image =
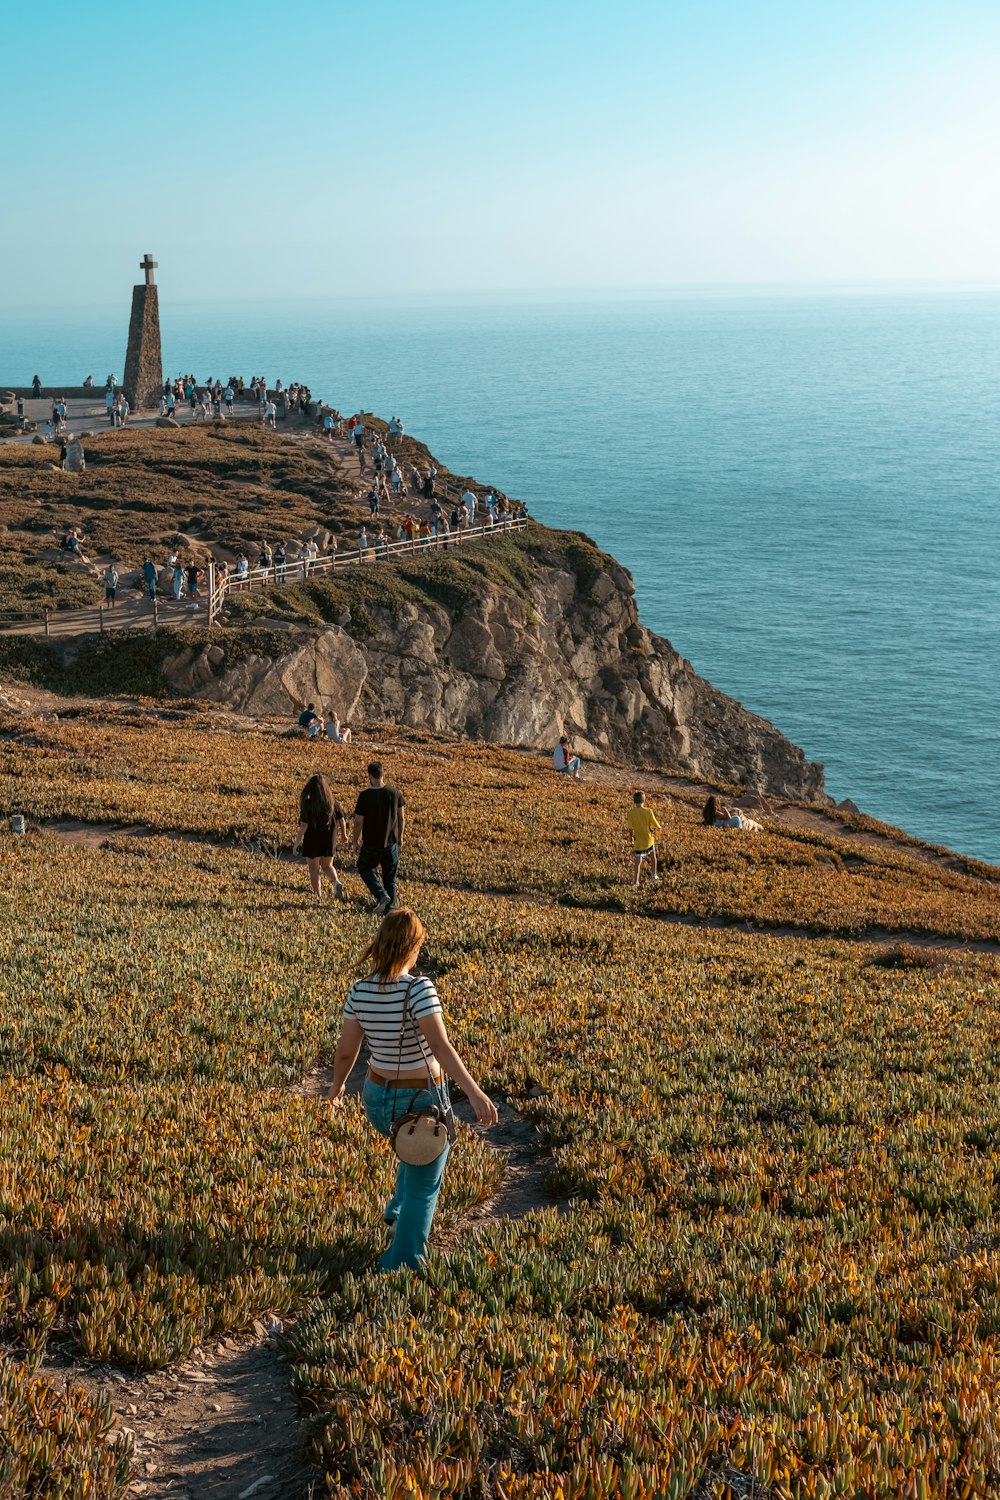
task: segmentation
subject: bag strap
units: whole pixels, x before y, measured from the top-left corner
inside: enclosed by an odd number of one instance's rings
[[[414,975],[409,978],[404,992],[402,1017],[401,1018],[395,1079],[398,1084],[401,1071],[403,1044],[407,1021],[409,1017],[409,1008],[410,994],[418,976]],[[395,1087],[392,1091],[392,1108],[391,1123],[395,1123],[399,1089]],[[410,1103],[411,1110],[419,1089],[412,1096]]]
[[[403,1010],[401,1019],[395,1079],[398,1081],[401,1073],[402,1054],[404,1035],[409,1014],[409,1006],[410,994],[418,976],[410,976],[404,992],[403,1003]]]
[[[426,1053],[424,1040],[418,1032],[410,1011],[410,998],[413,987],[421,975],[411,975],[404,992],[395,1078],[398,1083],[401,1071],[403,1042],[408,1019],[412,1025],[428,1078],[428,1094],[437,1101],[436,1106],[447,1119],[450,1140],[454,1141],[454,1118],[446,1079],[444,1075],[440,1087],[435,1081]],[[393,1092],[391,1123],[395,1124],[397,1104],[397,1097],[400,1091],[396,1088]],[[421,1090],[417,1088],[411,1098],[409,1108],[411,1112],[415,1099]]]

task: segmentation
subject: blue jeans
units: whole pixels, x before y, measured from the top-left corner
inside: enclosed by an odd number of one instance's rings
[[[391,1247],[380,1257],[379,1270],[388,1271],[402,1267],[417,1268],[424,1255],[450,1147],[446,1146],[441,1155],[433,1162],[420,1166],[399,1162],[395,1191],[384,1211],[384,1217],[395,1222],[395,1232]],[[426,1089],[418,1090],[415,1098],[412,1090],[390,1088],[365,1078],[363,1098],[367,1120],[381,1133],[389,1137],[393,1120],[412,1108],[418,1111],[428,1109],[437,1102]]]
[[[394,841],[383,850],[368,850],[363,847],[359,853],[357,868],[360,876],[376,902],[388,901],[389,909],[395,906],[396,898],[396,877],[399,860],[399,846]],[[376,874],[376,870],[380,871],[382,879]]]

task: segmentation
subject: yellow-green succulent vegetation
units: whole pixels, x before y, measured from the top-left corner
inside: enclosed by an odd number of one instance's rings
[[[0,1317],[7,1352],[0,1364],[0,1493],[109,1499],[124,1494],[131,1462],[128,1441],[106,1442],[107,1406],[44,1375],[48,1353],[139,1369],[170,1366],[217,1332],[244,1330],[267,1311],[291,1319],[292,1382],[317,1489],[331,1497],[461,1497],[465,1500],[659,1500],[663,1497],[995,1497],[1000,1491],[1000,959],[959,945],[1000,939],[1000,899],[994,879],[888,844],[778,826],[754,838],[700,827],[693,792],[649,797],[663,827],[664,883],[632,893],[624,787],[559,779],[534,756],[385,729],[352,747],[313,744],[262,728],[229,729],[204,709],[167,717],[94,708],[74,717],[0,722],[0,809],[36,820],[27,837],[0,834],[0,1237]],[[402,892],[430,929],[424,965],[436,977],[453,1036],[475,1075],[536,1126],[553,1204],[513,1220],[488,1214],[505,1166],[484,1137],[464,1127],[448,1170],[425,1273],[375,1274],[393,1158],[353,1097],[337,1112],[295,1085],[333,1052],[344,995],[374,924],[354,875],[346,903],[317,904],[291,851],[299,786],[319,768],[348,805],[375,746],[409,801]],[[791,935],[677,924],[667,916],[783,924]],[[109,825],[82,845],[47,824],[61,818]],[[910,935],[912,949],[857,940],[876,930]]]

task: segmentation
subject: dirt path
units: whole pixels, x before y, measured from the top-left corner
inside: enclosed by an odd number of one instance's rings
[[[500,1097],[497,1102],[499,1120],[496,1126],[482,1132],[483,1138],[504,1160],[504,1174],[496,1194],[468,1215],[471,1220],[479,1222],[502,1219],[519,1220],[535,1209],[556,1207],[560,1213],[568,1211],[568,1201],[554,1196],[548,1186],[553,1164],[552,1154],[541,1140],[537,1127],[506,1099]],[[332,1086],[333,1070],[331,1066],[317,1066],[295,1088],[295,1092],[309,1098],[329,1098]],[[366,1058],[361,1056],[353,1069],[346,1086],[347,1095],[360,1095],[367,1070]],[[454,1106],[456,1116],[470,1126],[475,1124],[474,1113],[466,1100],[458,1099]]]
[[[554,1163],[551,1152],[542,1143],[536,1125],[517,1111],[507,1100],[497,1099],[499,1123],[484,1133],[484,1138],[504,1160],[504,1173],[495,1196],[468,1215],[471,1221],[483,1223],[502,1219],[516,1221],[537,1209],[556,1208],[559,1213],[569,1213],[569,1201],[554,1195],[548,1188]],[[456,1115],[471,1125],[474,1121],[474,1114],[466,1100],[459,1100],[454,1107]]]
[[[304,1459],[307,1423],[298,1418],[290,1392],[290,1370],[282,1352],[283,1325],[276,1317],[257,1321],[253,1334],[214,1341],[173,1370],[132,1377],[102,1368],[80,1373],[78,1369],[50,1363],[43,1372],[58,1384],[69,1374],[75,1382],[106,1393],[115,1415],[112,1431],[130,1433],[135,1446],[135,1476],[127,1493],[140,1500],[307,1500],[315,1480]],[[540,1142],[537,1129],[506,1102],[500,1101],[500,1122],[485,1138],[507,1161],[499,1192],[465,1219],[477,1225],[501,1218],[518,1220],[535,1209],[554,1206],[568,1212],[568,1202],[554,1199],[546,1189],[553,1158]],[[323,1098],[329,1093],[332,1068],[315,1068],[294,1090],[304,1097]],[[362,1060],[350,1076],[349,1092],[360,1093],[366,1068]],[[455,1112],[469,1123],[474,1119],[469,1105],[460,1100]]]
[[[78,1365],[51,1360],[40,1371],[57,1386],[67,1380],[106,1395],[114,1413],[112,1433],[129,1433],[134,1443],[134,1477],[127,1493],[138,1500],[274,1500],[304,1500],[311,1486],[304,1456],[305,1424],[298,1418],[290,1393],[289,1368],[280,1348],[281,1322],[273,1317],[255,1323],[253,1334],[214,1339],[181,1365],[165,1371],[131,1376],[101,1366],[81,1371]]]

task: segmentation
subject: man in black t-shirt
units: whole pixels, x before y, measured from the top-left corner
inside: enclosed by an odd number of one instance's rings
[[[357,870],[376,902],[375,912],[379,917],[396,905],[396,877],[405,824],[405,799],[399,791],[384,784],[382,764],[374,761],[368,767],[370,786],[359,794],[354,812],[354,844],[358,857]]]

